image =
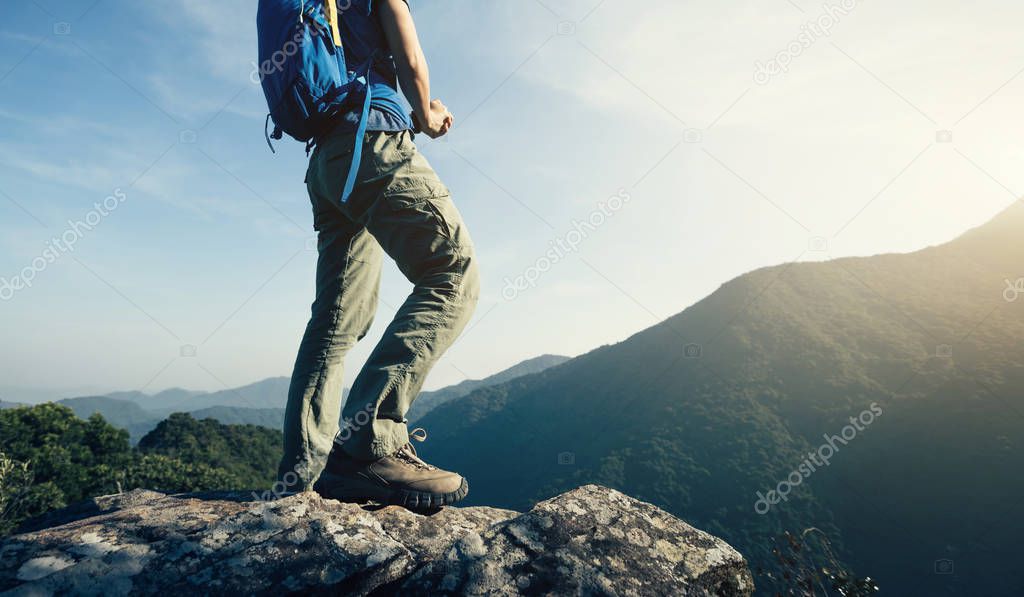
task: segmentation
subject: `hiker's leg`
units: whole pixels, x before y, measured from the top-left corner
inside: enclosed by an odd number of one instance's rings
[[[375,238],[360,224],[351,221],[328,201],[324,201],[311,186],[310,193],[314,208],[314,226],[318,232],[318,259],[316,279],[316,295],[310,319],[300,346],[290,385],[284,425],[285,451],[279,470],[279,478],[288,490],[309,489],[322,470],[338,429],[342,391],[343,359],[350,348],[365,335],[371,325],[377,304],[382,258],[382,252]]]
[[[373,165],[379,175],[365,186],[381,191],[363,206],[353,205],[360,213],[358,217],[415,287],[401,307],[355,380],[343,413],[347,426],[340,431],[337,441],[344,451],[357,458],[371,459],[388,455],[409,442],[405,416],[431,368],[462,331],[472,314],[479,296],[479,278],[472,241],[458,211],[452,202],[448,192],[426,160],[416,149],[408,133],[381,136],[374,143]]]

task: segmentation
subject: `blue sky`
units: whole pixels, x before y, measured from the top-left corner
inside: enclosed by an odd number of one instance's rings
[[[999,212],[1024,190],[1023,51],[1016,26],[1024,14],[1019,2],[992,0],[968,6],[951,0],[902,2],[706,1],[413,0],[437,94],[456,114],[457,126],[447,140],[419,144],[451,189],[477,243],[485,290],[474,323],[429,378],[429,388],[487,375],[522,359],[548,352],[574,355],[621,339],[687,307],[733,277],[761,266],[793,261],[914,250],[949,239]],[[251,0],[140,2],[116,0],[21,0],[5,3],[0,28],[0,280],[12,280],[37,263],[31,284],[1,301],[0,385],[10,400],[32,388],[53,394],[179,386],[213,390],[289,373],[312,295],[314,258],[309,205],[302,182],[306,160],[299,144],[284,142],[273,156],[263,141],[264,98],[253,82],[255,2]],[[410,287],[389,265],[375,328],[349,358],[349,379]],[[72,251],[54,250],[50,243],[86,217],[99,223],[78,235]],[[546,270],[520,292],[503,291],[508,280],[539,271]],[[765,79],[756,69],[774,60],[786,66]],[[544,258],[567,242],[573,247],[555,264]]]

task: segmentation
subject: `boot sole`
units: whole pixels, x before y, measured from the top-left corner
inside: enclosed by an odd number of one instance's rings
[[[412,509],[431,509],[453,504],[465,498],[468,493],[468,482],[463,478],[459,488],[449,493],[438,493],[388,488],[366,481],[349,477],[341,477],[325,472],[313,487],[323,498],[352,503],[376,502],[389,505],[396,505]]]

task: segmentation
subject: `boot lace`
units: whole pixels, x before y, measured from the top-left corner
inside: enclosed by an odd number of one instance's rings
[[[395,456],[408,463],[418,468],[426,470],[437,470],[437,468],[427,463],[418,457],[417,452],[411,441],[399,449],[396,453]],[[427,438],[427,433],[425,429],[421,428],[415,428],[409,434],[409,438],[423,443]]]

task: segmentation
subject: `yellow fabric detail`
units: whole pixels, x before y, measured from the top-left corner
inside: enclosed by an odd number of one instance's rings
[[[342,47],[342,42],[339,29],[337,8],[334,0],[325,0],[324,5],[327,19],[330,26],[334,42],[336,47]]]

